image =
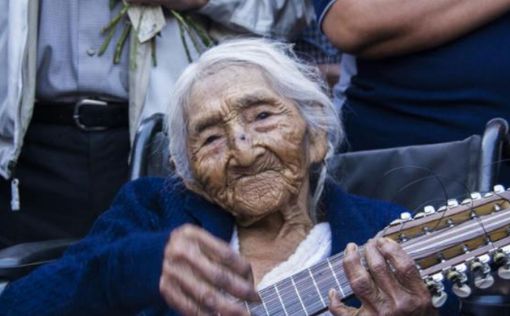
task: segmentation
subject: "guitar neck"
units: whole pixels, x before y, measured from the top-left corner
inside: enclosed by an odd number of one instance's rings
[[[398,221],[385,228],[381,235],[394,240],[399,240],[403,249],[415,260],[422,277],[431,280],[437,275],[441,280],[446,271],[461,271],[471,265],[471,267],[480,266],[482,261],[487,266],[488,258],[500,252],[500,262],[495,261],[500,267],[502,263],[510,262],[510,191],[498,190],[497,194],[491,193],[482,198],[479,196],[460,205],[456,203],[440,212],[431,212],[411,220]],[[343,253],[339,253],[310,267],[259,291],[263,303],[244,303],[251,315],[294,315],[303,316],[316,315],[327,309],[329,301],[328,294],[331,289],[335,289],[342,299],[350,297],[353,293],[343,269]],[[506,261],[501,261],[501,254],[505,255]],[[363,252],[363,247],[358,248]]]
[[[258,292],[263,302],[259,304],[246,303],[246,307],[251,315],[315,315],[327,309],[329,301],[328,294],[330,289],[334,288],[343,299],[353,294],[352,290],[344,273],[342,263],[343,253],[339,253],[313,266],[276,283]]]

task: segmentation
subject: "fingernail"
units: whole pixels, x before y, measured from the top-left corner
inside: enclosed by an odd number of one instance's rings
[[[356,244],[351,242],[347,245],[347,252],[350,253],[356,252],[358,248]]]
[[[329,299],[331,301],[335,300],[337,296],[336,290],[332,288],[331,288],[328,293]]]

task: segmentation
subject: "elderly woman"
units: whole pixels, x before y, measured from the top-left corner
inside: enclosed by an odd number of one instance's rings
[[[364,243],[402,210],[394,206],[347,195],[326,177],[326,162],[342,135],[340,123],[314,69],[299,63],[285,45],[261,40],[237,40],[217,46],[204,54],[183,73],[172,96],[168,113],[171,156],[176,167],[176,176],[167,179],[147,178],[127,184],[119,194],[110,210],[100,217],[87,237],[67,251],[63,258],[10,285],[0,297],[0,314],[24,315],[103,314],[231,315],[309,315],[329,306],[332,315],[429,315],[435,313],[430,303],[430,295],[412,261],[396,243],[385,239],[369,240],[362,255],[353,242]],[[289,297],[284,288],[266,288],[346,248],[342,265],[332,266],[331,280],[344,272],[362,306],[358,309],[344,305],[339,301],[346,288],[337,288],[334,280],[326,291],[312,273],[306,284],[297,282],[293,294],[298,293],[300,304],[287,304]],[[315,292],[300,296],[301,287]],[[361,263],[364,255],[367,268]]]

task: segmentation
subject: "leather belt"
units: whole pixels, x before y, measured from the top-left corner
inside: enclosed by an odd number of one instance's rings
[[[74,103],[64,103],[36,102],[32,119],[33,122],[61,125],[73,125],[85,131],[101,131],[109,128],[128,127],[129,123],[128,108],[128,103],[113,103],[100,100],[90,99],[82,99]]]

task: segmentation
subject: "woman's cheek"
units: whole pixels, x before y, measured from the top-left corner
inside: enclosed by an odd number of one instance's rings
[[[225,170],[225,161],[226,161],[224,153],[225,152],[218,147],[216,148],[211,148],[206,152],[201,155],[201,159],[199,159],[197,169],[200,174],[206,175],[206,178],[210,179],[212,177],[214,177],[214,180],[222,176]]]

